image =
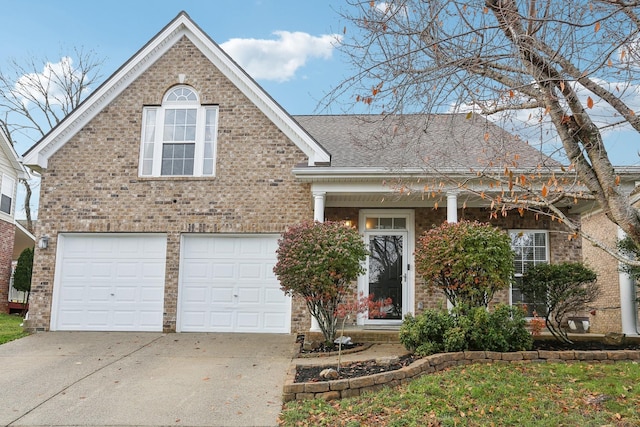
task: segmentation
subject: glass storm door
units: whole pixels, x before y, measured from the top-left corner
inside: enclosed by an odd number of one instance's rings
[[[380,310],[384,314],[380,316],[370,316],[365,322],[371,324],[396,324],[403,319],[403,303],[405,299],[407,270],[407,232],[388,230],[390,231],[374,231],[366,233],[370,253],[367,263],[367,294],[373,294],[375,301],[391,299],[391,303],[383,305]]]

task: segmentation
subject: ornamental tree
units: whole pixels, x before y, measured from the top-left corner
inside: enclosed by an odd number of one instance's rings
[[[640,77],[640,2],[636,0],[428,0],[345,0],[342,12],[345,29],[338,46],[353,67],[352,75],[334,88],[324,101],[328,106],[347,94],[358,109],[382,114],[462,112],[473,118],[472,110],[480,113],[508,130],[514,129],[524,138],[560,160],[565,165],[559,169],[541,161],[533,168],[525,167],[509,149],[509,142],[477,140],[477,152],[488,154],[471,172],[484,174],[484,181],[501,188],[491,200],[494,215],[501,215],[514,208],[526,209],[561,220],[570,233],[577,233],[622,262],[640,266],[640,260],[630,258],[580,227],[580,222],[559,207],[582,199],[595,201],[609,219],[621,227],[635,243],[640,244],[640,210],[628,196],[628,187],[621,185],[622,170],[616,167],[605,143],[607,135],[619,130],[631,133],[619,139],[632,142],[640,133],[640,115],[637,102]],[[423,168],[445,177],[449,174],[440,162],[427,159]],[[475,194],[475,186],[442,179],[447,188]],[[488,142],[505,144],[505,156],[490,156],[485,150]],[[635,146],[628,143],[628,157],[637,162]],[[421,131],[429,133],[430,121],[427,117]],[[413,190],[426,186],[423,179]]]
[[[415,253],[415,259],[417,271],[429,289],[442,291],[450,302],[455,306],[464,309],[468,307],[488,306],[496,291],[508,288],[513,275],[513,254],[510,244],[510,238],[506,233],[488,224],[476,222],[463,221],[456,223],[446,223],[427,231],[419,238]]]
[[[546,312],[544,317],[547,328],[556,339],[568,343],[572,343],[568,337],[568,333],[565,327],[568,314],[586,310],[588,304],[593,302],[597,299],[599,292],[599,287],[596,282],[597,277],[594,271],[580,263],[562,263],[560,264],[540,264],[530,267],[523,276],[522,291],[527,298],[545,306]]]
[[[28,303],[31,287],[31,283],[33,264],[33,260],[34,252],[33,248],[25,248],[19,256],[14,274],[14,278],[13,287],[17,290],[25,293],[26,297],[23,303]]]
[[[282,236],[277,251],[277,262],[273,270],[281,284],[281,289],[287,294],[303,298],[310,313],[318,322],[327,344],[332,346],[336,336],[338,310],[347,295],[351,294],[350,285],[359,275],[364,273],[363,263],[367,254],[365,243],[357,231],[339,222],[306,222],[289,228]]]

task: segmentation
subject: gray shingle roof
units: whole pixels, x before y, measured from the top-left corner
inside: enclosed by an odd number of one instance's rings
[[[436,168],[479,168],[492,165],[500,168],[506,164],[525,168],[534,167],[540,164],[555,166],[560,164],[543,154],[538,150],[479,115],[473,114],[470,118],[465,114],[415,114],[394,116],[374,115],[320,115],[292,116],[296,121],[332,155],[331,167]]]

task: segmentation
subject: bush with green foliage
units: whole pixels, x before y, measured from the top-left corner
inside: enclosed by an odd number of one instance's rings
[[[580,263],[562,263],[560,264],[538,264],[528,269],[523,276],[522,286],[521,290],[527,299],[543,304],[546,308],[545,321],[546,327],[556,339],[568,343],[572,343],[568,337],[567,324],[567,318],[569,314],[588,310],[588,304],[594,302],[599,294],[599,287],[596,281],[598,277],[594,271]]]
[[[25,248],[19,256],[14,274],[14,279],[13,286],[17,291],[25,292],[26,296],[24,303],[28,303],[30,293],[31,285],[34,250],[31,248]]]
[[[399,337],[400,341],[408,350],[416,352],[418,354],[430,354],[445,351],[444,342],[444,334],[455,326],[454,318],[447,312],[443,310],[429,309],[414,317],[410,312],[405,317],[399,332]]]
[[[505,352],[530,350],[533,344],[533,339],[527,328],[525,314],[520,308],[503,305],[497,305],[494,310],[490,311],[483,307],[475,307],[462,310],[456,308],[450,313],[444,310],[437,310],[429,309],[414,317],[410,315],[405,318],[399,334],[401,343],[409,350],[419,355],[427,355],[442,352],[453,352],[469,350],[494,351]]]
[[[511,240],[508,234],[490,225],[477,222],[462,221],[457,223],[446,223],[425,232],[418,240],[415,255],[415,262],[418,273],[424,280],[427,287],[431,290],[440,290],[454,306],[469,307],[488,306],[496,291],[508,288],[511,282],[514,270],[513,261],[514,254],[511,248]]]
[[[327,345],[333,345],[336,335],[338,311],[346,296],[351,294],[350,285],[360,275],[364,273],[363,263],[368,255],[362,236],[354,229],[339,222],[306,222],[289,228],[278,241],[277,262],[273,270],[280,282],[282,290],[287,294],[303,298],[310,313],[317,320],[322,331]]]

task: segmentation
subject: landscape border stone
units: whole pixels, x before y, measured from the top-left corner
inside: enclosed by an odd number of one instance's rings
[[[620,361],[640,361],[640,350],[590,351],[556,351],[538,350],[536,351],[508,352],[504,353],[494,352],[473,351],[452,353],[442,353],[421,358],[408,365],[397,370],[349,379],[342,379],[318,382],[295,383],[295,375],[298,365],[292,365],[288,372],[283,389],[283,401],[304,400],[318,398],[329,400],[335,400],[350,397],[359,396],[366,392],[375,391],[387,386],[392,387],[401,384],[406,384],[412,380],[426,374],[434,373],[455,366],[479,363],[530,363],[534,362],[547,363],[563,363],[585,361],[592,363],[614,363]]]

